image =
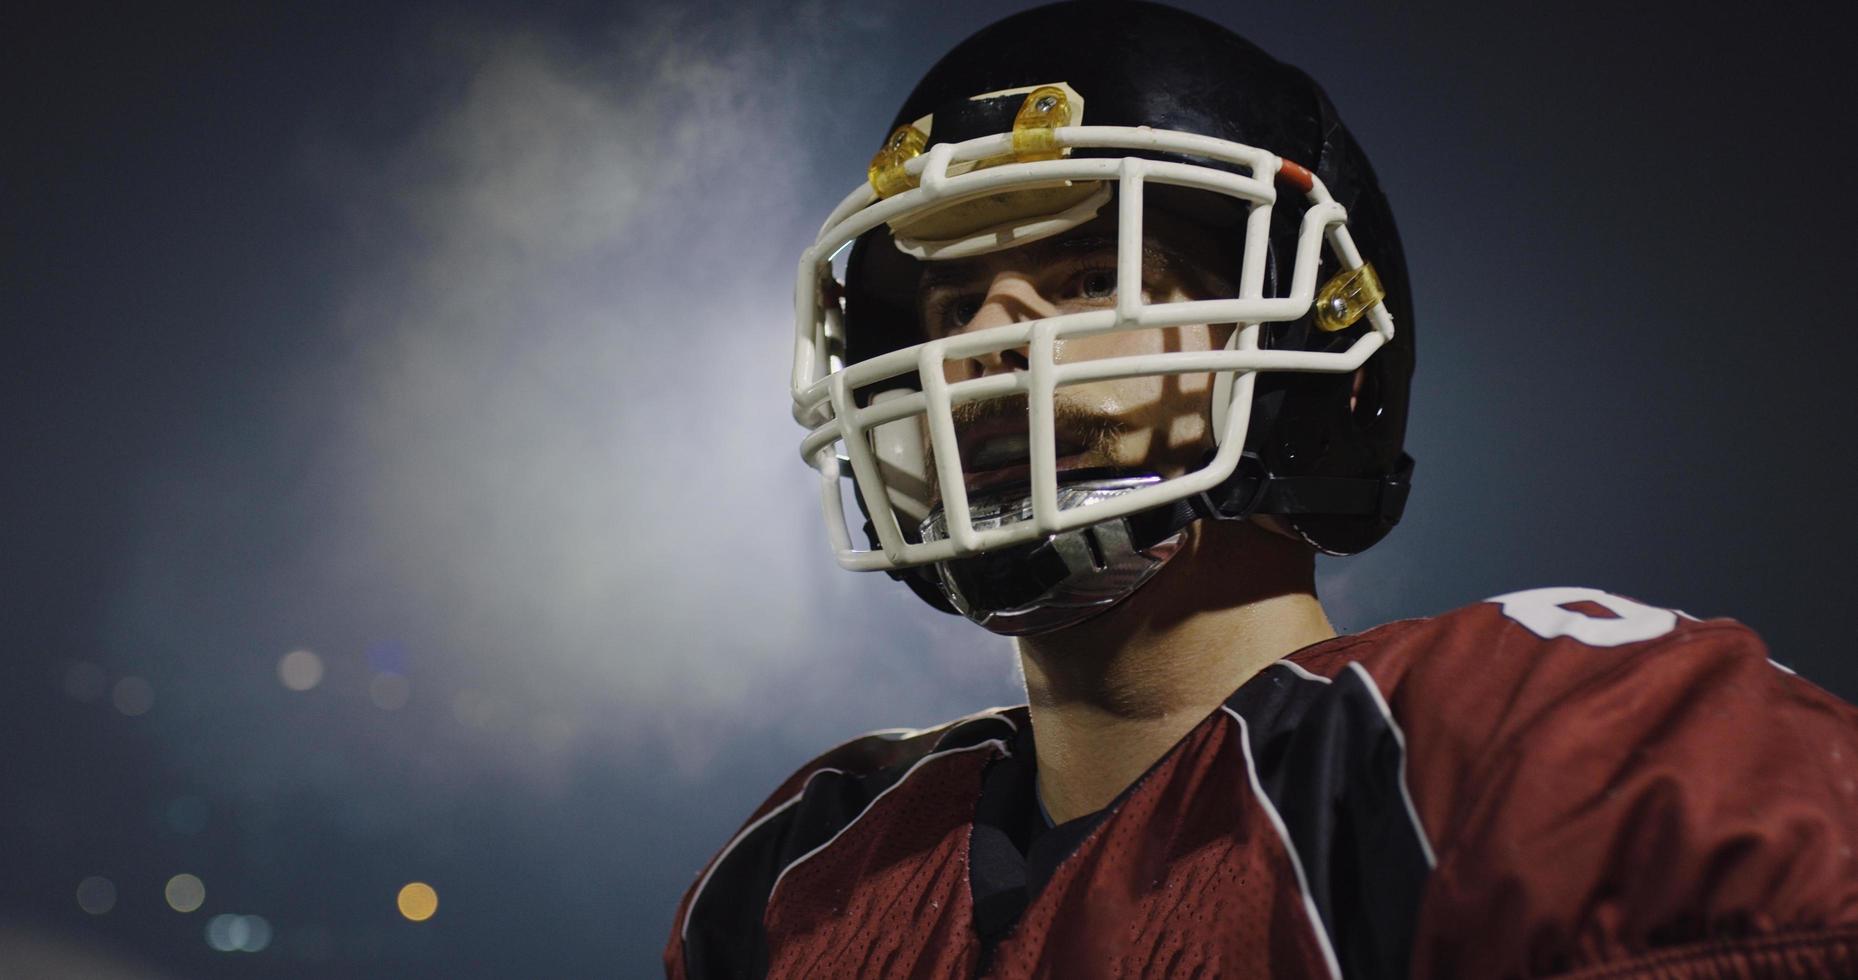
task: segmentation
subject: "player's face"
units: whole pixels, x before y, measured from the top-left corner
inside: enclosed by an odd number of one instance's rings
[[[1113,218],[1105,216],[1064,235],[974,259],[931,264],[918,290],[918,311],[926,334],[937,337],[1061,314],[1114,307],[1116,296],[1116,232]],[[1175,477],[1197,466],[1212,445],[1210,374],[1129,377],[1059,388],[1055,416],[1059,471],[1116,465]],[[991,489],[1028,480],[1027,413],[1024,396],[956,405],[954,415],[968,491]],[[1152,215],[1145,221],[1144,300],[1166,302],[1234,295],[1225,279],[1195,257],[1217,254],[1193,228]],[[1147,353],[1212,350],[1225,346],[1232,325],[1194,325],[1118,332],[1056,341],[1054,356],[1059,364]],[[946,362],[943,371],[950,383],[1027,367],[1024,348]]]

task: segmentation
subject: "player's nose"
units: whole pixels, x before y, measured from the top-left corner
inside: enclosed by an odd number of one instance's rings
[[[959,332],[965,333],[1055,316],[1058,310],[1026,276],[1014,273],[1002,273],[994,277],[975,315]],[[1022,344],[1002,350],[978,354],[966,360],[971,377],[1027,369],[1029,362],[1027,346]]]

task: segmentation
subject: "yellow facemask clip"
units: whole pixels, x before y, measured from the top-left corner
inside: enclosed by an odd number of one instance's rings
[[[1070,123],[1072,116],[1072,109],[1068,95],[1064,90],[1055,86],[1043,86],[1028,93],[1014,120],[1012,135],[1014,157],[1019,162],[1025,162],[1060,159],[1064,153],[1054,136],[1057,129]]]
[[[894,131],[871,161],[868,170],[868,180],[880,199],[889,197],[917,186],[917,180],[905,173],[904,164],[922,153],[928,138],[923,131],[912,125],[904,125]]]
[[[1318,291],[1314,304],[1316,325],[1325,332],[1337,332],[1351,327],[1373,306],[1385,299],[1385,291],[1371,263],[1364,263],[1360,268],[1342,271],[1329,279]]]

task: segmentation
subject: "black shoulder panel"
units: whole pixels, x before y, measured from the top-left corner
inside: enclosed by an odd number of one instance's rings
[[[1414,822],[1403,784],[1403,743],[1370,679],[1360,669],[1343,670],[1333,681],[1300,673],[1281,663],[1268,668],[1234,693],[1225,706],[1244,719],[1259,783],[1280,816],[1300,862],[1309,891],[1345,976],[1356,978],[1405,977],[1411,953],[1420,897],[1431,868],[1429,851]]]

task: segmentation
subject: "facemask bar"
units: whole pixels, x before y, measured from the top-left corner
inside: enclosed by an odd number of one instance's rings
[[[1363,265],[1345,226],[1346,214],[1314,175],[1263,150],[1195,134],[1124,127],[1075,127],[1056,134],[1062,145],[1194,156],[1246,168],[1250,175],[1143,157],[1061,159],[1008,164],[948,176],[952,163],[998,157],[1010,147],[1011,133],[934,146],[905,166],[919,186],[880,201],[867,182],[840,203],[800,262],[795,292],[796,344],[792,381],[795,419],[809,429],[800,455],[818,471],[829,538],[839,565],[852,570],[890,570],[971,556],[1153,508],[1211,490],[1230,477],[1241,459],[1257,371],[1352,372],[1395,334],[1385,304],[1376,301],[1365,314],[1373,328],[1342,352],[1259,350],[1260,324],[1295,320],[1311,312],[1323,239],[1346,271]],[[841,289],[831,273],[831,259],[863,234],[897,218],[966,198],[1059,181],[1115,181],[1119,200],[1116,308],[1059,315],[943,337],[843,367]],[[1205,467],[1088,507],[1062,511],[1058,506],[1054,404],[1057,387],[1119,378],[1210,372],[1214,378],[1212,421],[1217,450]],[[1143,188],[1149,182],[1204,190],[1249,202],[1238,298],[1152,304],[1142,302]],[[952,405],[1016,394],[1028,396],[1033,520],[979,531],[973,526],[952,416]],[[905,534],[870,436],[878,427],[914,417],[925,420],[950,537],[942,541],[912,543]],[[1225,350],[1134,355],[1059,365],[1054,360],[1055,340],[1126,330],[1234,322],[1238,327]],[[1273,299],[1261,295],[1271,216],[1279,181],[1303,191],[1309,203],[1300,223],[1289,296]],[[1027,348],[1028,369],[948,384],[943,363],[1019,347]],[[855,547],[838,485],[849,463],[881,547],[875,551]],[[922,392],[895,391],[863,408],[856,407],[854,391],[914,371],[922,379]]]

